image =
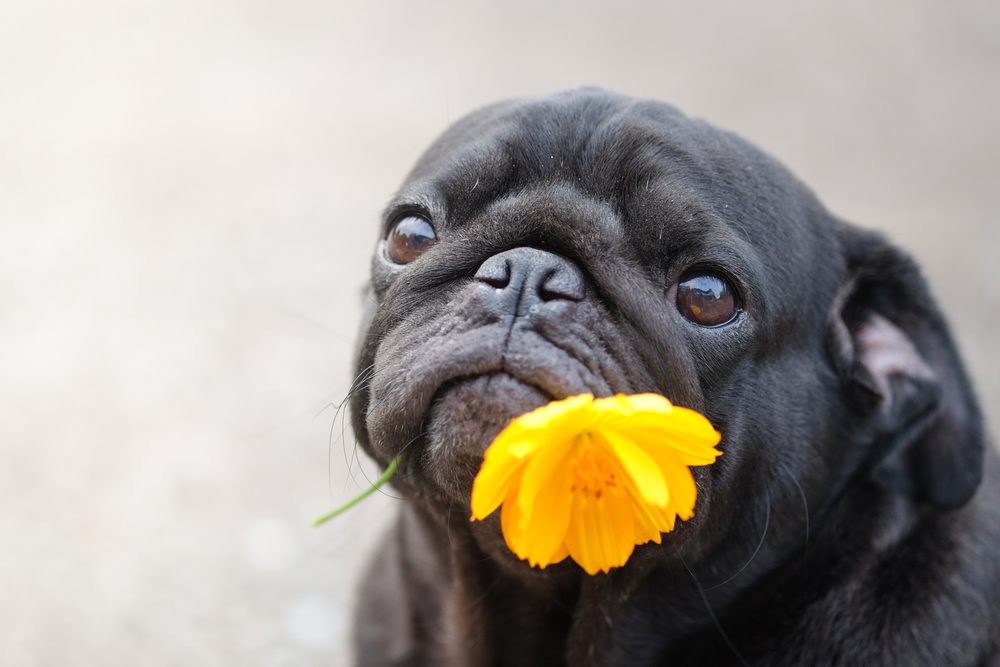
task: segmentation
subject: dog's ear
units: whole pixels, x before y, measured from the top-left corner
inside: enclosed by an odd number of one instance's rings
[[[973,495],[981,479],[984,439],[981,415],[968,378],[948,329],[914,261],[876,234],[843,226],[841,236],[847,264],[847,280],[841,288],[829,318],[829,349],[859,424],[872,444],[870,464],[875,478],[889,488],[945,510],[963,506]]]

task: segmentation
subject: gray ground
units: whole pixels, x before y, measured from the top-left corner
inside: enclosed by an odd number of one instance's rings
[[[308,520],[358,491],[372,466],[351,460],[353,450],[330,405],[345,398],[362,281],[380,208],[420,150],[451,121],[471,108],[496,99],[591,84],[667,100],[740,133],[776,154],[815,188],[832,209],[855,221],[886,230],[921,259],[957,332],[993,424],[998,418],[1000,359],[991,346],[999,312],[1000,96],[1000,6],[995,2],[839,2],[815,10],[810,3],[663,3],[529,2],[367,3],[188,0],[149,2],[44,0],[0,5],[0,662],[5,665],[343,665],[352,591],[359,569],[397,501],[379,497],[325,530],[311,530]]]

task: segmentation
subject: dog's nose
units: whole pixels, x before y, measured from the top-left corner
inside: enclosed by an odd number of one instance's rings
[[[492,256],[481,265],[475,275],[476,281],[495,288],[494,295],[505,312],[520,315],[537,312],[543,305],[569,301],[582,301],[585,295],[583,277],[580,270],[570,261],[557,255],[533,248],[519,247]]]

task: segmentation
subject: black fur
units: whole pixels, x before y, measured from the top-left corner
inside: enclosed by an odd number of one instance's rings
[[[393,484],[409,499],[368,574],[356,623],[357,661],[364,665],[972,665],[996,662],[1000,635],[1000,490],[996,456],[986,445],[978,406],[948,331],[913,261],[880,237],[835,219],[785,168],[743,140],[659,103],[585,90],[491,106],[462,119],[426,152],[386,211],[385,229],[404,212],[418,212],[434,222],[440,241],[410,265],[393,265],[380,242],[372,263],[372,308],[366,319],[356,368],[372,375],[353,398],[354,429],[366,451],[384,465],[401,450],[405,458]],[[587,391],[600,395],[654,391],[705,413],[724,436],[719,463],[695,470],[699,493],[695,516],[656,544],[639,546],[627,566],[592,578],[570,561],[537,571],[505,548],[496,518],[471,524],[468,497],[484,448],[510,418],[549,400]],[[739,292],[743,313],[733,324],[701,329],[682,318],[673,304],[678,277],[691,266],[712,267],[728,276]],[[515,301],[498,301],[492,281],[503,253],[519,248],[510,257],[518,270],[559,273],[569,296],[528,309],[514,302],[542,283],[519,287]]]

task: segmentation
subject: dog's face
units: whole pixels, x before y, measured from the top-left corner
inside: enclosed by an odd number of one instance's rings
[[[504,548],[497,521],[468,525],[470,487],[487,444],[511,418],[552,400],[587,391],[599,396],[651,391],[704,413],[724,436],[720,462],[695,472],[699,493],[695,516],[659,544],[640,547],[634,559],[703,559],[735,542],[754,543],[765,514],[792,541],[801,538],[805,510],[817,515],[856,479],[877,477],[892,490],[947,507],[964,502],[978,481],[979,444],[949,447],[948,438],[980,443],[978,413],[948,334],[910,261],[882,241],[836,220],[780,165],[744,141],[658,103],[639,102],[601,92],[585,91],[490,107],[461,120],[427,151],[385,212],[383,233],[372,261],[372,307],[364,326],[357,367],[362,387],[353,397],[355,431],[366,450],[382,464],[405,452],[396,485],[439,516],[454,516],[470,527],[480,548],[514,570],[530,570]]]

